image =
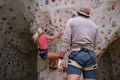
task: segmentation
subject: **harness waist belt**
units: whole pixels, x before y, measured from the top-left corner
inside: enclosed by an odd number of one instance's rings
[[[81,69],[86,70],[93,70],[97,69],[97,64],[90,66],[84,67],[79,64],[75,61],[70,59],[68,62],[68,64],[72,65]]]

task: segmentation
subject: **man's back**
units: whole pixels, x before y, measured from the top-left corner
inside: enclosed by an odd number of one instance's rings
[[[67,27],[71,28],[71,33],[70,33],[72,36],[72,44],[71,48],[75,48],[79,46],[80,47],[85,46],[83,47],[93,50],[95,49],[93,49],[96,35],[98,29],[96,25],[91,21],[85,18],[80,17],[76,17],[71,19],[68,21],[68,24],[71,24],[68,26],[65,27],[67,28]],[[68,31],[67,29],[65,30]]]

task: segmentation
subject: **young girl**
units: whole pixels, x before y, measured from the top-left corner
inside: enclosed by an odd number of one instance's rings
[[[37,45],[40,52],[39,55],[41,58],[41,59],[46,60],[48,57],[50,60],[49,68],[51,69],[55,69],[54,65],[56,61],[57,58],[58,60],[58,54],[52,51],[48,51],[48,45],[47,40],[54,40],[61,36],[63,33],[64,32],[60,32],[56,35],[52,36],[50,36],[44,33],[44,31],[40,28],[38,28],[37,32],[33,35],[33,39],[35,44]]]

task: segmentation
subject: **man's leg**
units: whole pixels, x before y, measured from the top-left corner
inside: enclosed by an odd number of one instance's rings
[[[67,80],[80,80],[81,76],[81,74],[82,70],[79,68],[72,65],[70,65],[68,64],[67,76]]]
[[[89,79],[85,78],[84,80],[96,80],[94,79]]]
[[[97,69],[93,69],[95,70],[83,70],[83,74],[84,80],[95,80],[96,79],[96,75]]]
[[[68,74],[67,76],[67,80],[80,80],[81,75],[75,74]]]

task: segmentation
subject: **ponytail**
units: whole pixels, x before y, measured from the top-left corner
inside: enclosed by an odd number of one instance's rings
[[[37,31],[33,36],[34,37],[32,37],[35,44],[38,44],[38,40],[39,34],[40,36],[43,32],[42,28],[39,27]]]
[[[37,31],[33,36],[32,39],[33,37],[33,41],[36,45],[38,43],[38,39],[39,35]]]

